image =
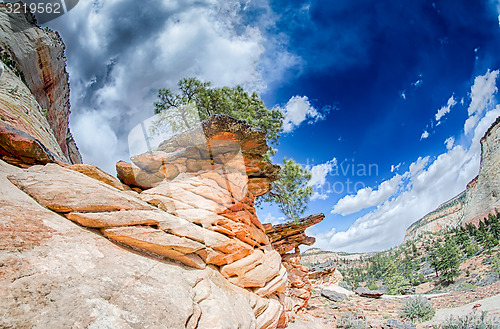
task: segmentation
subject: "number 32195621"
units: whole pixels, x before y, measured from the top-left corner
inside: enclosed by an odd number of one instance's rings
[[[21,13],[25,13],[30,12],[34,14],[61,14],[63,13],[61,5],[59,2],[51,3],[34,3],[26,4],[18,2],[14,3],[6,3],[6,13],[14,13],[16,14]]]

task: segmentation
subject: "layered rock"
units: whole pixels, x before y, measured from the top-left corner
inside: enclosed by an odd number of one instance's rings
[[[39,141],[50,151],[67,163],[81,163],[81,157],[69,129],[68,121],[70,112],[68,75],[66,70],[65,47],[59,35],[51,30],[37,27],[31,15],[6,13],[5,4],[0,4],[0,51],[10,58],[22,77],[28,89],[17,81],[13,83],[11,78],[7,89],[9,94],[3,93],[0,111],[0,115],[4,118],[2,123],[21,131]],[[53,137],[49,138],[50,133]]]
[[[435,232],[448,227],[453,227],[470,222],[477,222],[490,214],[500,211],[500,130],[500,116],[485,134],[481,140],[481,162],[479,175],[468,184],[465,191],[454,198],[442,204],[435,210],[413,224],[406,230],[405,241],[416,238],[425,232]]]
[[[230,124],[233,130],[239,128],[227,142],[215,133],[218,139],[208,139],[209,144],[218,146],[211,149],[209,159],[199,158],[196,165],[197,171],[179,168],[179,174],[170,180],[165,179],[155,187],[139,193],[132,191],[96,167],[85,165],[62,166],[52,163],[31,166],[26,170],[15,169],[2,162],[10,193],[21,196],[31,204],[29,216],[34,218],[32,230],[14,225],[25,214],[23,210],[6,205],[8,212],[0,224],[5,227],[5,245],[18,243],[23,249],[29,241],[45,240],[44,246],[30,245],[39,253],[53,254],[47,251],[60,227],[72,232],[64,241],[78,241],[61,254],[61,258],[78,248],[89,250],[99,243],[101,261],[92,256],[74,264],[78,267],[92,268],[105,261],[109,249],[113,250],[108,265],[118,261],[115,253],[130,252],[104,243],[105,238],[153,259],[169,272],[169,282],[179,282],[179,290],[172,289],[160,302],[179,292],[185,300],[157,313],[168,327],[205,328],[276,328],[283,314],[283,296],[287,281],[287,269],[281,265],[281,256],[272,247],[255,213],[254,204],[255,195],[262,193],[277,176],[278,167],[254,163],[267,171],[256,171],[250,167],[251,175],[247,174],[244,157],[248,155],[263,162],[262,154],[252,153],[256,144],[265,153],[264,133],[235,119],[221,116],[212,119],[211,127],[219,125],[220,130]],[[90,289],[89,293],[74,297],[82,304],[89,304],[91,309],[101,307],[117,311],[111,315],[81,321],[83,325],[111,320],[118,328],[130,324],[124,314],[132,314],[142,322],[155,326],[156,320],[140,316],[123,301],[105,302],[98,295],[110,293],[96,287]],[[109,278],[111,284],[119,284],[120,280],[128,280],[127,270],[121,266],[116,271],[109,265],[91,277],[85,276],[81,284],[90,285],[102,275]],[[42,307],[40,312],[27,312],[33,317],[41,317],[40,323],[47,323],[50,316],[65,309],[61,302],[64,283],[52,295],[57,302],[56,306]],[[18,316],[19,304],[5,303],[5,321],[14,326],[28,322],[28,317]],[[73,275],[70,270],[53,259],[46,269],[49,274],[46,281],[54,286],[51,280],[66,275]],[[20,259],[32,263],[33,271],[42,272],[43,262],[33,260],[32,254],[23,252]],[[99,230],[102,235],[88,234],[77,226],[68,226],[61,221],[64,217],[88,229]],[[24,276],[24,271],[7,262],[2,268],[15,276]],[[160,282],[155,271],[153,280],[148,273],[148,283],[136,282],[149,290]],[[141,302],[144,297],[149,304],[156,295],[147,298],[128,288],[124,292]],[[175,163],[181,163],[181,152],[169,158]],[[173,320],[168,320],[165,315],[172,311],[178,312]],[[259,180],[258,189],[247,183],[253,179]],[[92,246],[80,246],[89,235],[93,237],[88,241]],[[203,145],[194,144],[187,148],[203,150]],[[129,267],[139,266],[135,260],[130,260]],[[7,257],[8,251],[5,246],[1,255]],[[135,268],[129,274],[139,277]],[[138,257],[131,253],[123,259]],[[2,291],[0,295],[10,296],[8,291]],[[28,304],[39,302],[28,298]],[[183,307],[185,311],[176,311],[176,307]],[[164,160],[162,166],[172,164]],[[66,269],[57,273],[59,267]]]
[[[302,244],[311,245],[315,242],[315,238],[306,236],[305,231],[308,227],[318,223],[324,219],[324,214],[315,214],[296,221],[278,225],[264,224],[267,233],[275,250],[279,252],[282,257],[282,264],[286,269],[288,276],[288,282],[286,291],[284,297],[284,302],[286,313],[282,320],[285,323],[306,309],[311,295],[312,286],[308,276],[309,269],[301,264],[301,255],[298,247]],[[294,250],[293,254],[288,252]]]
[[[63,167],[57,164],[35,165],[23,170],[14,170],[7,176],[10,185],[27,194],[44,210],[39,217],[43,224],[46,215],[56,213],[88,229],[97,230],[99,239],[105,238],[140,254],[170,264],[177,262],[182,270],[191,268],[203,284],[194,283],[191,287],[181,285],[181,295],[187,294],[192,304],[190,313],[179,313],[187,328],[276,328],[279,321],[284,326],[284,294],[288,276],[280,255],[273,248],[255,212],[254,197],[267,191],[272,180],[277,178],[279,167],[263,162],[262,155],[267,149],[263,132],[240,121],[224,116],[216,116],[195,129],[194,133],[207,131],[205,140],[187,136],[194,131],[177,135],[162,145],[170,145],[175,142],[177,151],[169,152],[168,146],[163,152],[161,165],[155,164],[158,154],[147,153],[134,158],[140,171],[161,172],[164,178],[160,183],[140,193],[133,191],[93,166],[79,165]],[[243,310],[241,315],[234,307],[224,307],[228,295],[235,295]],[[164,167],[177,167],[177,175],[170,177]],[[9,315],[17,312],[16,305],[7,305]],[[222,300],[211,294],[211,289],[219,289]],[[189,141],[189,145],[178,145],[181,139]],[[15,239],[19,232],[15,231],[10,238]],[[174,324],[167,322],[168,327],[181,327]],[[121,312],[118,317],[123,320]]]
[[[150,257],[132,252],[111,242],[102,235],[74,224],[59,214],[42,206],[42,202],[54,209],[62,210],[76,222],[88,217],[92,221],[89,227],[116,227],[125,223],[130,224],[127,217],[134,218],[136,226],[127,226],[131,229],[154,230],[154,223],[164,223],[176,232],[189,230],[185,223],[177,227],[171,216],[122,191],[79,173],[54,165],[36,166],[24,171],[0,161],[0,327],[5,328],[205,328],[243,328],[248,329],[273,327],[275,313],[279,312],[279,301],[260,297],[227,281],[214,266],[199,269],[172,262],[170,256],[160,258],[153,251]],[[96,193],[103,200],[89,199],[87,204],[66,200],[64,194],[69,192],[76,179],[83,197]],[[197,250],[195,242],[188,243],[172,241],[169,246],[172,250],[191,248]],[[51,188],[47,195],[37,188],[56,174],[60,179],[49,184]],[[112,203],[122,211],[98,213],[76,211],[108,208]],[[11,181],[28,191],[29,195],[22,192]],[[183,232],[193,237],[196,233]],[[54,201],[47,201],[49,195]]]

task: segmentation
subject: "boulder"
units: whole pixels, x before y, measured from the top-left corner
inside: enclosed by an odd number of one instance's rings
[[[87,176],[107,184],[119,190],[131,190],[128,186],[123,184],[114,177],[106,173],[100,169],[98,167],[86,164],[76,164],[65,167],[67,168],[81,173]]]
[[[144,190],[151,188],[156,186],[164,180],[164,176],[158,173],[154,175],[143,171],[141,169],[123,161],[119,161],[116,165],[117,177],[122,183],[132,187],[137,187]]]
[[[366,288],[362,287],[358,287],[355,291],[356,294],[362,297],[373,298],[377,299],[383,297],[381,296],[385,293],[383,291],[377,290],[370,290]]]
[[[330,300],[330,301],[337,302],[348,299],[347,295],[333,291],[326,289],[321,289],[320,293],[321,295],[322,296]]]

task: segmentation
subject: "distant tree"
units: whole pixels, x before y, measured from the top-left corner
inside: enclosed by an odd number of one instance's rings
[[[479,222],[479,226],[477,230],[476,237],[477,242],[484,246],[484,243],[487,238],[487,231],[485,223],[485,221],[483,220]]]
[[[492,264],[492,269],[494,274],[498,277],[500,277],[500,256],[498,253],[493,257]]]
[[[483,245],[485,249],[487,249],[490,254],[491,254],[491,250],[498,245],[499,242],[492,234],[488,233],[484,241]]]
[[[453,238],[450,238],[445,241],[444,248],[441,248],[440,269],[440,276],[444,281],[451,282],[459,275],[460,257],[458,246]]]
[[[399,271],[397,267],[395,262],[390,262],[384,274],[384,283],[388,288],[388,294],[397,294],[399,291],[401,289],[410,287],[410,283]]]
[[[311,178],[311,172],[295,162],[293,159],[288,159],[284,158],[281,166],[280,179],[271,183],[271,191],[261,197],[261,202],[273,202],[277,204],[280,209],[289,219],[298,220],[305,210],[313,191],[312,187],[307,184]]]
[[[432,267],[434,268],[436,276],[437,277],[439,276],[439,272],[441,269],[441,261],[443,252],[442,248],[440,244],[437,240],[434,240],[434,242],[431,248],[430,247],[429,260],[430,262]]]
[[[491,220],[490,229],[490,233],[498,240],[500,240],[500,222],[498,218],[498,216],[493,216]]]

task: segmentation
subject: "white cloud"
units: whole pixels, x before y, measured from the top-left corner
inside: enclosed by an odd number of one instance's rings
[[[337,159],[333,158],[325,163],[317,165],[311,167],[309,166],[307,167],[311,172],[312,175],[310,181],[308,183],[309,186],[313,186],[314,190],[312,197],[311,195],[311,200],[319,199],[324,200],[328,198],[328,194],[332,192],[330,190],[324,191],[324,186],[326,182],[326,178],[329,173],[337,166]]]
[[[447,138],[444,143],[445,144],[447,149],[450,150],[453,148],[455,142],[455,138],[453,136],[448,138]]]
[[[263,221],[263,223],[269,223],[273,225],[276,225],[281,224],[286,222],[285,217],[278,217],[278,218],[269,213],[268,212]]]
[[[410,84],[413,86],[416,88],[417,88],[422,85],[423,81],[424,80],[420,79]]]
[[[324,119],[323,115],[311,105],[307,96],[293,96],[287,103],[283,111],[285,115],[284,126],[284,132],[291,132],[303,122],[306,121],[309,123],[313,123],[319,120]]]
[[[493,96],[497,93],[498,89],[496,86],[496,80],[499,74],[499,70],[492,71],[488,70],[485,75],[476,77],[473,85],[471,88],[470,96],[471,100],[468,110],[469,117],[466,121],[464,127],[465,134],[468,134],[479,122],[484,111],[489,109],[494,102]]]
[[[324,185],[326,182],[326,176],[332,171],[335,166],[337,166],[337,160],[338,159],[334,158],[333,159],[328,161],[325,163],[317,165],[310,167],[306,168],[311,171],[312,176],[309,182],[308,183],[309,186],[316,186],[320,187]]]
[[[406,95],[406,90],[404,90],[400,92],[400,97],[404,100],[406,100],[407,96]]]
[[[300,65],[300,59],[286,50],[286,40],[267,34],[267,27],[272,25],[277,18],[266,1],[243,4],[237,1],[209,0],[194,1],[182,0],[165,1],[153,0],[147,3],[130,0],[109,1],[82,1],[72,10],[49,25],[59,31],[67,45],[68,69],[70,74],[72,111],[71,127],[86,162],[103,165],[101,157],[106,158],[105,168],[114,167],[115,162],[127,155],[127,134],[135,125],[153,115],[153,105],[158,88],[176,89],[177,81],[182,78],[195,76],[206,81],[212,81],[215,86],[234,86],[239,84],[251,91],[264,91],[270,82],[280,81],[288,68]],[[95,125],[88,125],[88,113],[94,113],[115,136],[117,144],[103,156],[95,145],[93,136],[100,134]],[[255,24],[249,26],[241,17],[257,11],[259,15],[251,14]],[[83,125],[88,130],[76,132]]]
[[[391,173],[396,171],[399,170],[399,169],[403,163],[399,162],[401,163],[399,163],[396,165],[391,165]]]
[[[495,85],[483,84],[484,88],[490,92],[479,93],[480,88],[474,88],[474,97],[481,97],[481,102],[476,101],[470,103],[475,109],[471,114],[478,117],[477,123],[471,128],[472,138],[464,138],[464,145],[457,144],[449,138],[446,143],[449,150],[436,158],[420,157],[410,165],[409,170],[403,174],[399,188],[400,193],[395,197],[380,204],[376,209],[357,219],[353,225],[345,232],[338,232],[334,229],[328,232],[316,234],[317,241],[315,246],[327,250],[358,252],[365,251],[385,250],[402,242],[407,227],[426,214],[464,190],[466,186],[478,173],[480,164],[481,148],[480,140],[487,130],[500,114],[500,104],[492,108]],[[356,200],[356,196],[352,196],[344,200]],[[483,104],[483,109],[476,107],[479,103]],[[473,113],[483,113],[482,118]],[[489,99],[480,95],[490,95]],[[479,76],[475,83],[482,80]]]
[[[421,135],[420,140],[425,139],[429,137],[429,133],[426,129]]]
[[[339,200],[331,212],[333,214],[340,214],[344,216],[350,214],[355,213],[361,210],[379,205],[389,199],[397,190],[398,186],[401,182],[402,176],[397,173],[394,177],[381,183],[375,191],[370,186],[359,190],[356,195],[348,195]]]
[[[439,124],[442,117],[451,111],[451,108],[457,104],[456,99],[455,101],[454,96],[451,96],[448,100],[447,105],[440,108],[435,115],[435,118],[438,123]]]

